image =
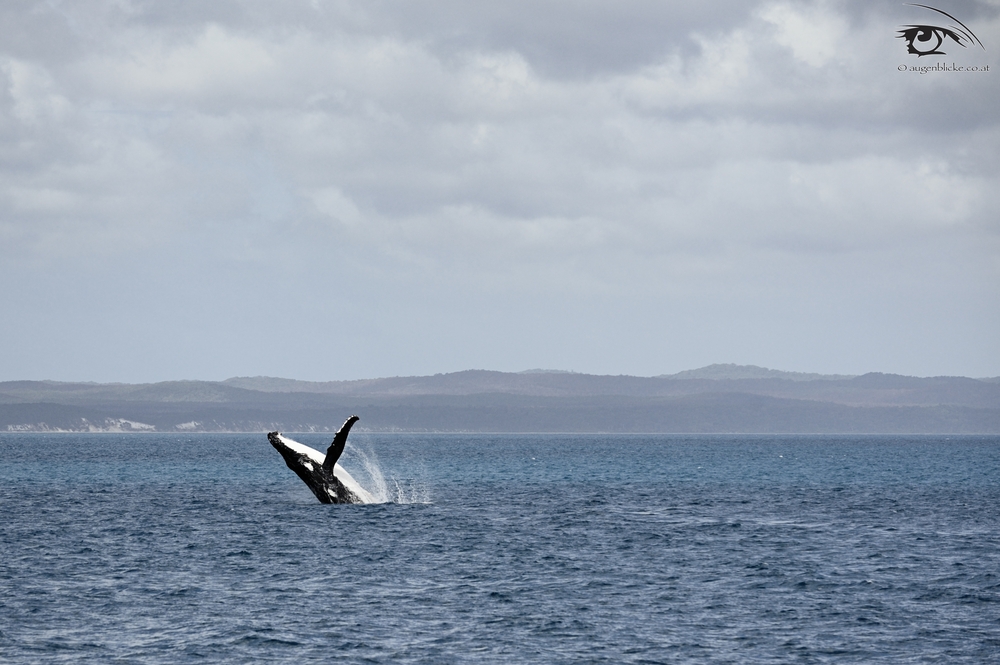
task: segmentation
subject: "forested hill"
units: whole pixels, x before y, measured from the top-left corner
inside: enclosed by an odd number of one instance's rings
[[[353,412],[362,416],[358,427],[379,431],[609,432],[1000,433],[1000,380],[957,377],[924,378],[875,373],[858,376],[792,373],[751,366],[715,365],[672,375],[653,377],[591,375],[569,372],[538,370],[516,373],[475,370],[428,376],[328,382],[309,382],[267,377],[238,377],[219,382],[179,381],[150,384],[110,384],[19,381],[0,383],[0,431],[333,431]]]

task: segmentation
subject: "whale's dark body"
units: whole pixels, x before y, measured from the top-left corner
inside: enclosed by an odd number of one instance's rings
[[[355,503],[372,503],[376,500],[349,475],[337,462],[344,451],[351,427],[359,420],[358,416],[351,416],[345,422],[335,436],[325,455],[309,447],[294,441],[276,432],[269,432],[268,437],[269,442],[282,456],[288,467],[298,475],[312,491],[319,501],[326,504]]]

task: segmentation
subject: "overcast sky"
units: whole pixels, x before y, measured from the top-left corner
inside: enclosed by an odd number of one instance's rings
[[[603,374],[658,375],[725,361],[809,372],[1000,376],[1000,2],[941,0],[935,5],[962,21],[982,42],[963,49],[946,40],[946,56],[912,56],[895,33],[905,24],[955,25],[948,17],[898,2],[591,1],[165,0],[4,0],[0,12],[0,378],[139,382],[255,375],[328,380],[486,369],[551,368]],[[899,66],[990,66],[990,72],[900,72]]]

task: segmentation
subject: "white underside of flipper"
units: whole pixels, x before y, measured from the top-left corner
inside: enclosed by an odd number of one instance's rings
[[[362,504],[377,503],[375,497],[361,486],[338,462],[334,468],[334,476],[348,489],[361,499]],[[282,435],[278,434],[278,439],[289,448],[308,457],[320,468],[325,458],[325,453],[321,452]]]

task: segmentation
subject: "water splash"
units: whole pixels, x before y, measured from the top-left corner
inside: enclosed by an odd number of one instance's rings
[[[375,499],[377,503],[396,503],[400,504],[423,503],[430,503],[429,493],[426,487],[419,485],[411,479],[399,479],[391,475],[387,481],[383,472],[377,456],[371,448],[367,447],[363,449],[352,442],[348,442],[344,452],[361,465],[361,472],[357,474],[352,474]],[[357,477],[363,475],[363,479]]]

